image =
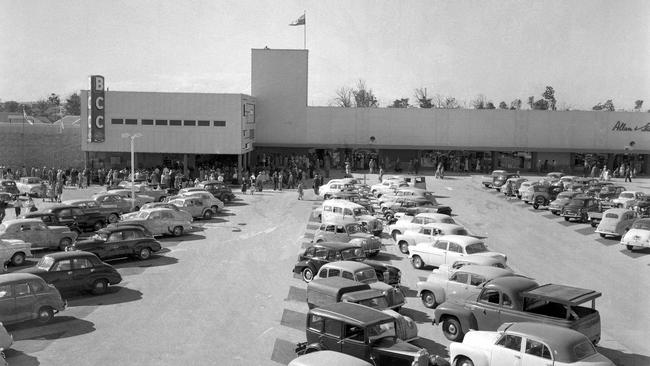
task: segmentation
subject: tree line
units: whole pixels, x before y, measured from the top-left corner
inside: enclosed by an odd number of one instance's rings
[[[387,108],[408,108],[443,109],[465,109],[470,108],[452,96],[446,96],[439,94],[429,96],[426,88],[416,88],[414,92],[414,104],[410,104],[410,98],[402,97],[394,100]],[[360,79],[354,87],[348,87],[344,86],[336,90],[335,96],[330,105],[342,107],[355,107],[360,108],[379,107],[379,103],[372,89],[367,87],[366,82]],[[555,96],[555,89],[551,86],[547,86],[539,99],[534,96],[528,97],[527,104],[531,110],[573,110],[571,106],[564,104],[560,106]],[[498,106],[484,95],[480,94],[469,102],[469,106],[474,109],[487,109],[520,110],[523,106],[522,99],[515,99],[509,102],[499,101]],[[600,102],[593,106],[591,110],[615,111],[613,100],[609,99],[604,102]],[[641,111],[643,100],[635,100],[634,111]]]
[[[18,113],[23,114],[23,109],[28,116],[35,116],[42,120],[47,120],[50,122],[54,122],[66,115],[80,115],[81,102],[79,94],[75,92],[71,94],[63,101],[59,95],[55,93],[51,93],[47,97],[41,98],[35,102],[31,103],[20,103],[14,100],[2,102],[0,99],[0,112]]]

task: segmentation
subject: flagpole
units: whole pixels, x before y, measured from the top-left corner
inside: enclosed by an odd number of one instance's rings
[[[304,39],[303,46],[305,47],[303,47],[306,51],[306,23],[307,25],[306,18],[306,11],[305,9],[303,13],[304,25],[304,34],[303,41]]]

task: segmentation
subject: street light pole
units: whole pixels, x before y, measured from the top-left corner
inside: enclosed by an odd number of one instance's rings
[[[131,165],[131,210],[134,211],[135,209],[135,200],[134,177],[134,165],[135,161],[134,156],[134,142],[135,138],[143,137],[141,133],[130,134],[128,133],[123,133],[121,138],[130,138]]]

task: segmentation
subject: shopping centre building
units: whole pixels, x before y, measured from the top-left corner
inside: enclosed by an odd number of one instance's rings
[[[336,166],[348,159],[361,165],[370,157],[375,157],[390,171],[397,164],[403,168],[415,158],[424,169],[443,161],[448,169],[476,171],[501,168],[521,171],[558,170],[582,174],[585,164],[599,163],[612,169],[625,162],[634,166],[639,174],[646,174],[650,169],[650,113],[630,112],[448,109],[392,108],[354,108],[308,106],[308,50],[252,49],[251,95],[237,94],[136,92],[105,90],[104,84],[111,81],[91,77],[91,89],[81,92],[81,98],[90,102],[81,112],[80,148],[86,165],[96,168],[123,167],[130,165],[130,136],[138,134],[134,141],[136,167],[179,165],[190,169],[216,161],[226,161],[245,169],[263,159],[282,162],[281,156],[312,154]]]

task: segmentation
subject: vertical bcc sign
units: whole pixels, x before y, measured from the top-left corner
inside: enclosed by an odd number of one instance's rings
[[[104,77],[99,75],[92,75],[90,78],[90,90],[88,100],[88,108],[89,112],[88,117],[88,142],[105,142],[105,127],[104,118],[105,110],[104,112],[105,104]]]

